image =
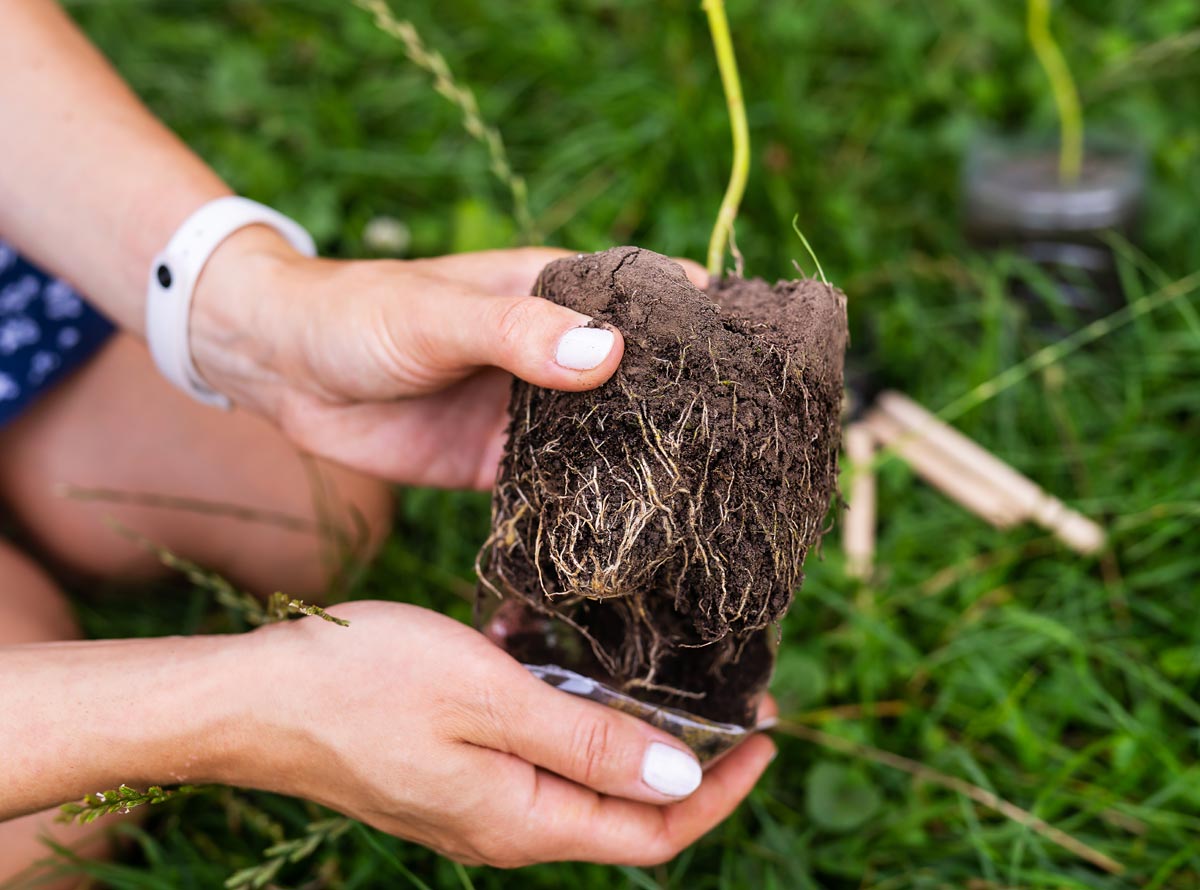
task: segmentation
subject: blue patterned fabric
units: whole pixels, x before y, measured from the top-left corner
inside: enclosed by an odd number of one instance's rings
[[[114,332],[113,325],[79,296],[66,283],[47,274],[24,259],[10,246],[0,240],[0,426],[7,424],[51,387],[94,354]]]

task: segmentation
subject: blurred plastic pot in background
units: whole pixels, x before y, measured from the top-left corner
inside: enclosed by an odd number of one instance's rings
[[[679,709],[648,703],[617,689],[591,653],[590,647],[579,632],[564,622],[538,613],[515,599],[497,599],[481,590],[476,607],[476,624],[487,637],[523,664],[535,676],[562,690],[631,714],[677,737],[691,748],[706,767],[754,733],[756,728],[709,720]],[[773,667],[777,635],[769,629],[757,635],[749,645],[762,646],[769,655],[765,663],[767,672]]]
[[[1073,182],[1061,179],[1058,150],[1053,140],[980,134],[969,147],[962,179],[963,224],[969,240],[983,248],[1014,248],[1045,269],[1058,285],[1054,292],[1060,307],[1043,306],[1048,295],[1019,286],[1014,293],[1033,304],[1035,317],[1055,316],[1055,309],[1068,308],[1085,317],[1102,315],[1123,304],[1112,251],[1103,236],[1112,231],[1136,242],[1137,220],[1147,185],[1144,152],[1135,141],[1106,137],[1089,139],[1080,174]]]

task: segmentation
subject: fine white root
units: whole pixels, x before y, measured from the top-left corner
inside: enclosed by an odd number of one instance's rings
[[[739,656],[748,640],[781,618],[801,578],[800,567],[828,506],[827,482],[836,477],[837,409],[822,405],[792,357],[773,347],[765,347],[757,397],[748,396],[730,368],[722,367],[713,345],[677,342],[673,355],[659,355],[662,385],[640,390],[620,369],[608,386],[623,398],[579,403],[580,410],[571,412],[573,394],[548,395],[522,384],[515,388],[510,446],[493,499],[493,532],[476,562],[484,591],[520,599],[536,611],[563,621],[586,640],[601,667],[623,688],[650,691],[684,704],[705,695],[663,678],[663,667],[682,650],[712,648],[712,670]],[[600,608],[612,610],[602,632],[593,620]],[[816,452],[808,445],[818,440],[829,446]],[[557,399],[549,409],[534,400]],[[770,381],[763,399],[761,381]],[[792,441],[805,446],[788,451]]]

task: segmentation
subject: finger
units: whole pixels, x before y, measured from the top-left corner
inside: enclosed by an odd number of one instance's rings
[[[409,261],[423,272],[449,278],[493,294],[527,293],[532,291],[533,286],[545,265],[557,259],[575,255],[575,252],[556,248],[529,247],[507,250],[493,250],[451,255],[432,259]],[[690,259],[678,257],[674,260],[681,266],[692,283],[703,290],[709,282],[708,272],[702,265]]]
[[[497,366],[537,386],[574,391],[596,388],[614,373],[623,355],[624,341],[617,329],[592,325],[590,317],[538,297],[491,297],[464,288],[444,287],[424,298],[396,308],[389,326],[399,330],[399,342],[408,344],[409,359],[434,372],[434,376],[486,365]]]
[[[675,260],[683,269],[689,280],[698,288],[703,289],[707,287],[710,277],[706,269],[698,263],[692,260],[686,258],[676,257]]]
[[[740,745],[707,772],[700,790],[688,800],[666,809],[668,846],[673,849],[672,856],[701,838],[707,832],[730,816],[741,802],[752,790],[775,757],[777,749],[775,744],[768,736],[756,735]]]
[[[775,699],[771,694],[767,693],[760,702],[757,711],[755,725],[757,727],[770,726],[777,720],[779,711],[777,703]]]
[[[538,774],[528,820],[539,849],[526,853],[526,859],[546,858],[542,850],[551,851],[552,858],[640,866],[656,865],[673,858],[730,815],[755,785],[774,755],[775,747],[769,739],[756,735],[707,772],[700,788],[687,800],[662,808],[612,797],[599,796],[548,773]]]
[[[640,720],[616,710],[549,686],[514,663],[511,677],[495,678],[494,683],[505,682],[503,696],[488,695],[485,720],[475,721],[461,733],[462,740],[508,753],[588,788],[607,795],[658,804],[679,800],[693,793],[702,781],[702,770],[696,757],[684,743]]]
[[[554,260],[573,255],[571,251],[554,248],[527,247],[507,250],[492,250],[450,255],[438,258],[411,261],[420,271],[458,281],[491,295],[518,294],[530,293],[543,268]]]

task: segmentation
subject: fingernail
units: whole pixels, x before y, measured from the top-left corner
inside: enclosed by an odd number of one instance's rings
[[[573,370],[591,370],[600,365],[610,352],[615,341],[615,337],[612,331],[600,328],[576,327],[566,332],[558,342],[555,359],[560,366]]]
[[[695,791],[701,783],[702,773],[699,763],[693,756],[675,747],[659,742],[653,742],[647,748],[642,767],[642,779],[649,787],[662,794],[672,797],[686,797]]]

